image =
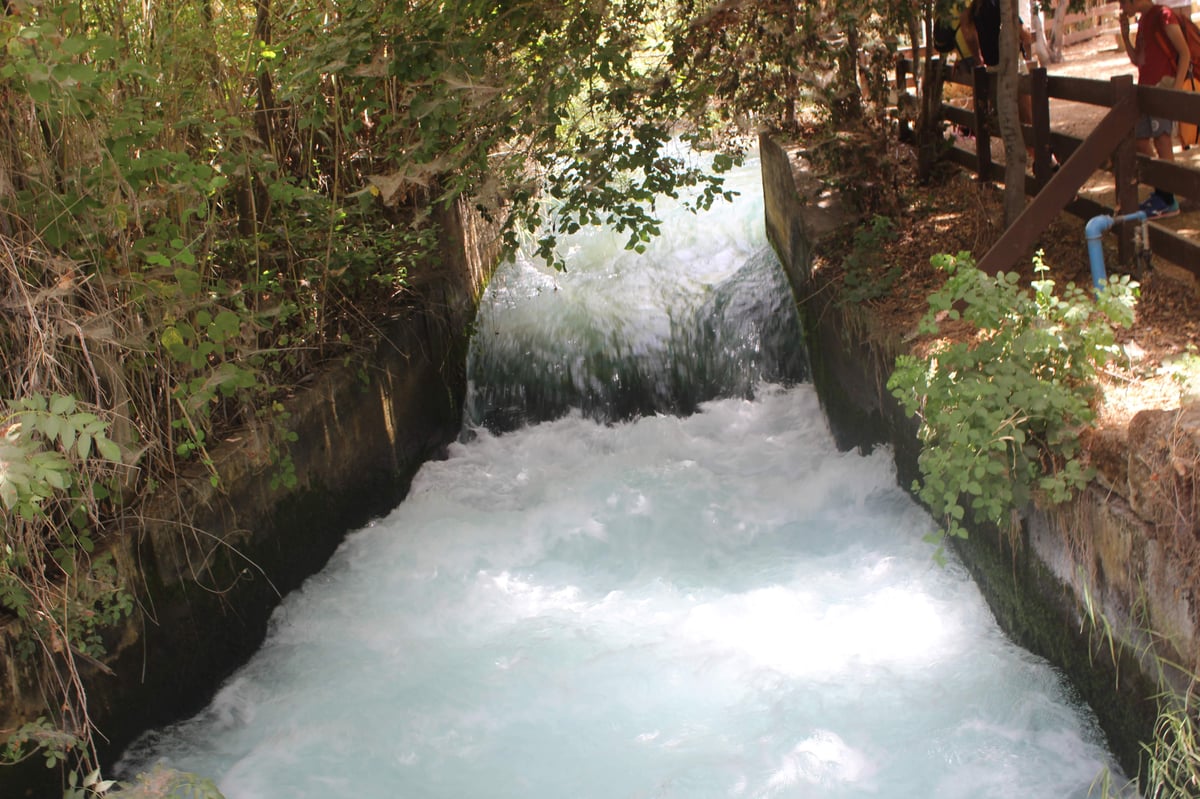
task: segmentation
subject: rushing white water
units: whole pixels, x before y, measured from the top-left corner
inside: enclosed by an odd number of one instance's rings
[[[497,431],[558,417],[574,408],[597,420],[627,419],[656,412],[691,412],[701,401],[728,396],[752,396],[758,382],[793,382],[805,376],[807,368],[791,294],[774,253],[766,246],[758,171],[752,166],[729,177],[729,185],[741,194],[735,204],[722,204],[697,217],[670,203],[661,209],[668,223],[642,256],[622,248],[625,237],[598,230],[588,230],[567,239],[568,272],[558,274],[523,256],[499,272],[489,286],[469,364],[472,386],[467,420]]]
[[[213,777],[229,799],[410,797],[414,799],[604,799],[742,797],[1081,798],[1110,759],[1091,716],[1050,666],[1005,639],[961,565],[937,566],[923,537],[933,523],[897,486],[889,455],[836,452],[811,386],[758,386],[702,405],[694,416],[658,415],[604,425],[577,412],[498,436],[481,429],[419,472],[409,497],[391,515],[350,536],[325,570],[283,601],[263,648],[196,718],[147,736],[127,754],[121,768],[134,772],[157,760]],[[704,306],[710,286],[734,274],[762,242],[743,222],[762,213],[753,197],[692,221],[690,263],[669,261],[680,282],[664,289],[643,273],[632,288],[619,288],[621,268],[598,261],[613,277],[601,281],[581,255],[564,277],[517,265],[489,313],[516,313],[518,321],[484,320],[481,335],[507,339],[512,327],[542,328],[521,308],[537,284],[562,292],[566,304],[612,305],[621,321],[588,324],[635,332],[630,349],[667,351],[661,310],[646,297],[669,293],[676,308]],[[587,301],[568,295],[577,271]]]

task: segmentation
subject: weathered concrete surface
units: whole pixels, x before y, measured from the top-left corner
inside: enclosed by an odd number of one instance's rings
[[[1200,616],[1197,593],[1200,579],[1200,406],[1185,403],[1181,408],[1140,411],[1133,417],[1110,457],[1093,459],[1098,472],[1089,499],[1077,510],[1059,511],[1060,539],[1069,543],[1073,559],[1064,558],[1054,540],[1039,541],[1039,552],[1078,593],[1088,592],[1110,620],[1119,626],[1123,638],[1141,644],[1152,631],[1150,652],[1166,665],[1166,677],[1177,690],[1185,690],[1190,676],[1200,670]],[[1080,524],[1071,514],[1084,515]]]
[[[497,246],[485,227],[457,208],[440,219],[445,232],[438,263],[418,274],[408,310],[385,332],[365,381],[356,369],[339,369],[323,376],[287,404],[298,440],[289,447],[299,485],[289,490],[271,487],[275,469],[267,465],[266,431],[246,430],[212,450],[221,488],[213,488],[205,471],[183,477],[137,518],[127,519],[127,533],[114,543],[114,555],[140,606],[128,624],[110,634],[110,675],[90,667],[84,675],[92,720],[107,740],[101,755],[110,760],[142,731],[199,710],[226,677],[256,650],[266,633],[269,616],[282,596],[321,568],[348,532],[389,511],[403,498],[419,465],[440,453],[459,431],[466,384],[465,366],[469,332],[483,288],[497,260]],[[4,656],[0,657],[0,729],[46,711],[36,677],[18,664],[12,638],[3,637]],[[36,758],[30,768],[0,769],[0,797],[58,795],[59,777]]]
[[[1142,743],[1152,732],[1159,675],[1153,658],[1139,656],[1147,650],[1178,663],[1195,664],[1197,622],[1189,598],[1180,589],[1180,567],[1156,540],[1152,521],[1137,514],[1145,493],[1131,488],[1146,453],[1128,452],[1113,478],[1122,484],[1124,495],[1098,480],[1071,505],[1048,512],[1028,508],[1019,533],[1011,538],[992,529],[973,530],[969,540],[953,542],[1003,629],[1016,641],[1061,668],[1096,713],[1123,768],[1131,775],[1138,773]],[[899,483],[907,489],[919,473],[917,427],[885,388],[901,343],[874,329],[860,311],[839,305],[808,262],[816,227],[830,224],[828,209],[813,211],[805,204],[804,172],[797,173],[795,159],[767,135],[760,140],[768,235],[787,271],[801,312],[816,388],[839,446],[867,448],[883,443],[893,448]],[[1102,625],[1091,623],[1092,614],[1103,614],[1114,634],[1115,645],[1111,650]],[[1146,442],[1161,441],[1165,436],[1144,436]],[[1151,514],[1161,522],[1161,507]]]

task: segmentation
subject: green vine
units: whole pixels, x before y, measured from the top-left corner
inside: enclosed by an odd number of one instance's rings
[[[942,321],[964,320],[971,331],[964,340],[939,342],[925,358],[901,354],[887,386],[909,415],[919,417],[922,448],[918,463],[922,477],[912,488],[944,526],[930,536],[940,560],[945,536],[965,537],[968,517],[976,523],[1013,524],[1016,511],[1037,496],[1053,504],[1063,502],[1090,480],[1090,472],[1079,459],[1078,430],[1093,421],[1097,369],[1116,355],[1114,327],[1131,324],[1138,288],[1127,276],[1111,276],[1105,290],[1093,296],[1071,283],[1059,296],[1039,253],[1034,260],[1033,294],[1021,289],[1015,272],[990,276],[978,270],[969,254],[935,256],[932,263],[948,273],[946,284],[929,298],[929,310],[921,321],[920,332],[937,336]]]
[[[867,224],[859,226],[854,232],[852,249],[843,261],[844,269],[843,283],[839,298],[841,304],[857,304],[882,297],[887,295],[901,275],[902,271],[897,264],[888,264],[885,259],[885,245],[896,240],[898,236],[893,219],[876,213]]]
[[[133,611],[133,597],[124,587],[110,555],[96,553],[97,527],[107,505],[119,498],[122,473],[122,449],[108,437],[109,423],[67,395],[34,395],[0,404],[0,609],[21,624],[15,651],[24,658],[40,657],[65,664],[65,692],[71,701],[64,701],[58,729],[50,730],[42,719],[10,736],[0,762],[22,758],[29,748],[43,750],[51,767],[76,751],[86,759],[91,749],[91,730],[78,669],[79,660],[94,661],[105,653],[103,631]]]

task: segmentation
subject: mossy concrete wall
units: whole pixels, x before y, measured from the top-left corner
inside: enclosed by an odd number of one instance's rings
[[[992,529],[978,529],[955,547],[1007,635],[1060,668],[1097,715],[1116,756],[1130,777],[1138,772],[1142,743],[1151,736],[1160,681],[1156,657],[1187,665],[1196,664],[1197,620],[1187,593],[1180,590],[1179,569],[1165,558],[1149,524],[1112,485],[1117,479],[1098,480],[1073,503],[1050,512],[1027,508],[1019,533],[1012,537]],[[894,453],[899,483],[907,489],[919,472],[917,427],[885,388],[902,343],[873,328],[868,313],[836,302],[835,292],[822,290],[822,276],[813,272],[810,254],[820,233],[813,221],[822,213],[806,200],[814,196],[791,153],[766,135],[760,141],[768,237],[782,261],[799,304],[816,388],[836,439],[842,448],[889,446]]]
[[[215,489],[202,469],[162,488],[138,518],[130,517],[112,551],[140,606],[127,625],[111,632],[106,671],[84,665],[91,718],[106,740],[101,753],[109,762],[140,732],[199,710],[225,678],[257,649],[266,634],[269,617],[283,595],[321,568],[348,532],[389,511],[402,500],[417,469],[458,435],[466,387],[465,365],[469,334],[481,293],[497,260],[497,244],[487,228],[460,208],[442,214],[443,239],[437,261],[412,276],[413,294],[406,298],[406,308],[386,330],[364,373],[359,365],[326,373],[286,404],[298,439],[289,447],[298,485],[286,490],[272,485],[278,469],[268,464],[266,431],[246,430],[212,449],[220,484]],[[0,729],[45,713],[39,678],[15,656],[15,639],[3,635],[0,659]],[[59,775],[42,767],[40,757],[28,768],[0,769],[0,797],[57,795]]]

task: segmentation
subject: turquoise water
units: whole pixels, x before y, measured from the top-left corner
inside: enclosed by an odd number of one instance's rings
[[[777,351],[777,338],[795,324],[753,289],[773,266],[764,253],[755,171],[737,176],[746,197],[703,216],[672,215],[666,244],[640,269],[601,235],[579,238],[565,276],[526,262],[511,265],[493,287],[478,335],[527,362],[516,370],[494,355],[474,354],[477,417],[490,363],[523,379],[591,361],[618,340],[606,380],[560,379],[545,421],[498,435],[472,424],[446,460],[426,464],[402,506],[348,538],[325,569],[282,602],[263,648],[195,718],[148,735],[127,753],[121,767],[131,773],[158,761],[213,777],[230,799],[408,797],[424,799],[629,799],[645,797],[970,797],[1082,797],[1111,760],[1093,718],[1054,669],[1004,637],[960,564],[938,567],[923,536],[933,523],[897,486],[889,453],[838,453],[811,386],[789,379],[804,368]],[[646,375],[638,395],[686,405],[648,363],[695,375],[673,363],[692,352],[732,382],[721,398],[685,386],[698,413],[609,420],[590,410],[562,410],[560,398],[637,372]],[[716,351],[755,368],[721,365]]]

